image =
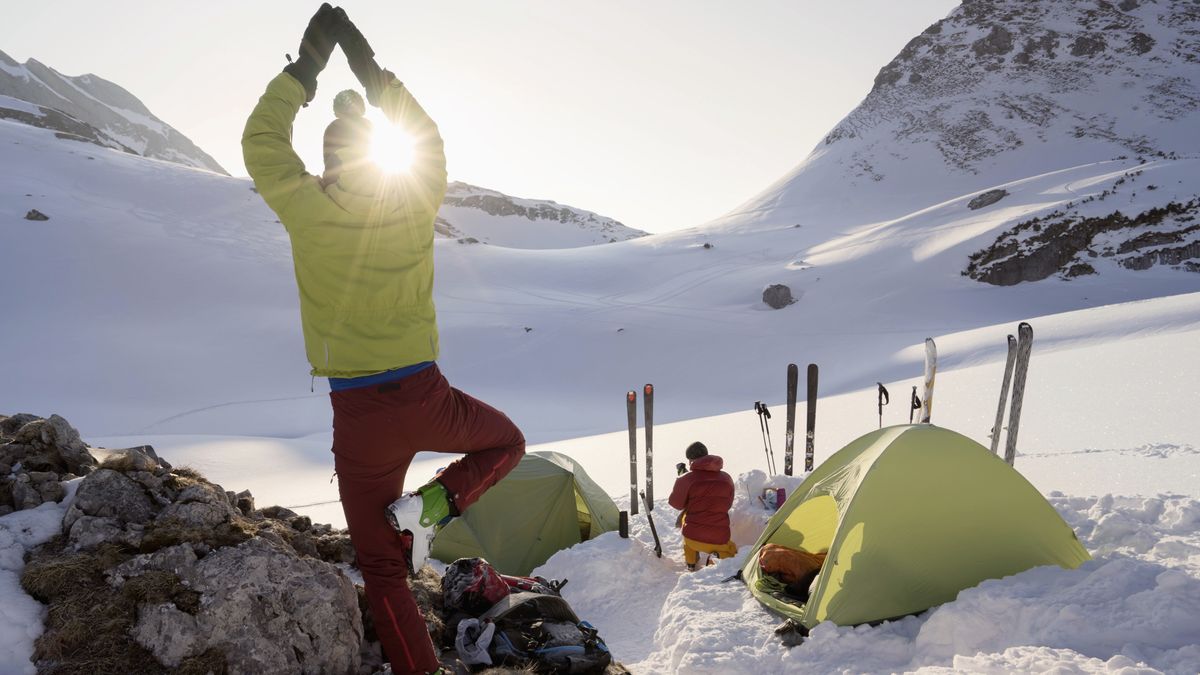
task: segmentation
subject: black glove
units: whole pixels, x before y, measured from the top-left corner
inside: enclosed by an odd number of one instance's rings
[[[350,68],[365,89],[368,102],[373,105],[378,105],[378,97],[382,90],[395,76],[380,67],[374,59],[374,52],[363,35],[350,19],[343,9],[339,7],[335,11],[339,21],[339,34],[338,41],[346,57]]]
[[[337,32],[341,24],[333,7],[325,2],[312,17],[303,35],[297,60],[285,67],[284,71],[291,75],[303,85],[307,95],[305,105],[314,99],[317,87],[317,76],[324,69],[337,42]]]

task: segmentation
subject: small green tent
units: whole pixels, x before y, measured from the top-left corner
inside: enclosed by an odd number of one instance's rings
[[[1091,558],[1075,535],[1044,497],[1012,467],[975,441],[953,431],[925,424],[883,428],[854,440],[815,469],[770,520],[746,560],[741,572],[753,595],[772,610],[810,628],[823,621],[854,625],[904,616],[953,600],[961,590],[1044,564],[1073,568]],[[828,555],[805,604],[761,586],[757,552],[767,543]]]
[[[463,516],[454,519],[435,535],[430,556],[449,563],[461,557],[483,557],[503,574],[527,575],[558,551],[618,528],[618,510],[611,498],[592,480],[575,460],[563,454],[545,451],[527,453],[510,473],[484,494]]]

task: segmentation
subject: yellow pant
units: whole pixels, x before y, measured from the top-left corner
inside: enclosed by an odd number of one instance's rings
[[[701,542],[684,537],[684,546],[685,562],[689,565],[693,565],[697,564],[700,553],[716,554],[719,558],[724,559],[736,556],[738,549],[735,543],[731,541],[724,544],[712,544]]]

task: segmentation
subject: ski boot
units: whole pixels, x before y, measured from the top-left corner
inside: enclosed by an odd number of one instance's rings
[[[436,481],[432,481],[414,492],[404,495],[387,507],[386,515],[390,524],[400,535],[405,545],[409,574],[414,577],[428,559],[433,538],[440,525],[451,516],[450,499],[444,487]]]

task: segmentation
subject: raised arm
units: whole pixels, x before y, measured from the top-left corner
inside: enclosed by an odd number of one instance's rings
[[[295,193],[306,186],[320,188],[317,179],[306,172],[303,163],[291,145],[292,127],[297,111],[315,97],[317,76],[325,66],[336,42],[339,17],[327,2],[314,14],[303,35],[298,58],[270,82],[248,119],[242,137],[243,156],[246,167],[259,192],[270,207],[278,213],[285,208]]]
[[[374,58],[374,53],[365,38],[340,7],[336,11],[341,21],[339,28],[339,42],[351,69],[365,88],[368,102],[379,107],[390,121],[404,129],[414,139],[414,157],[410,176],[430,193],[438,195],[439,202],[446,188],[447,178],[444,145],[436,124],[403,84],[390,71],[380,68]]]

